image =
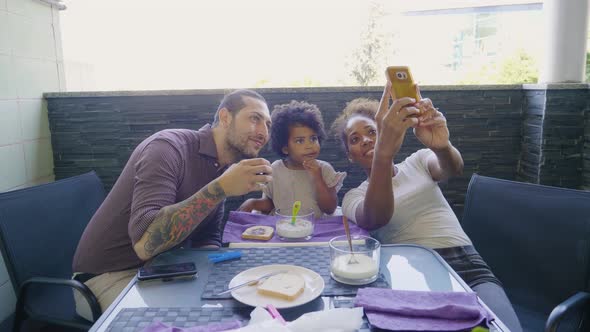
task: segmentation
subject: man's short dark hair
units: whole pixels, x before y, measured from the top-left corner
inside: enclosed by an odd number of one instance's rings
[[[213,127],[217,126],[219,122],[219,111],[224,108],[228,110],[233,116],[240,110],[246,106],[244,99],[244,97],[248,97],[256,99],[261,101],[266,104],[267,103],[263,96],[256,92],[252,90],[246,89],[239,89],[232,92],[224,96],[224,97],[220,103],[214,116]]]
[[[275,106],[271,115],[272,122],[271,133],[271,146],[274,152],[283,157],[288,156],[281,150],[288,145],[290,127],[295,126],[305,126],[311,128],[317,134],[320,145],[326,135],[325,133],[323,120],[319,109],[315,104],[311,104],[303,101],[296,101],[294,100],[289,103]]]

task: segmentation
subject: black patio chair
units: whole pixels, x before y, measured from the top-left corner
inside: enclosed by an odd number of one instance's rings
[[[87,224],[105,197],[104,187],[95,173],[92,172],[46,184],[0,194],[0,245],[13,286],[17,295],[17,302],[14,320],[13,331],[19,331],[24,319],[29,318],[35,321],[72,327],[86,330],[93,324],[76,314],[73,296],[73,289],[80,291],[89,303],[95,320],[100,316],[101,311],[96,298],[85,284],[72,279],[72,260],[79,240]]]
[[[462,223],[464,229],[483,258],[503,284],[525,331],[589,331],[590,295],[588,291],[590,272],[590,192],[497,179],[473,174],[468,189]]]

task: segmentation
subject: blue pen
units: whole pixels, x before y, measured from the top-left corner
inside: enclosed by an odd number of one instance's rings
[[[241,255],[241,251],[228,251],[224,252],[214,253],[208,255],[208,258],[211,258],[224,257],[228,255],[233,255],[237,253],[240,253]]]
[[[242,255],[240,251],[231,251],[233,252],[228,252],[216,254],[212,254],[208,255],[209,261],[215,263],[217,263],[229,260],[242,258],[241,257]]]
[[[214,253],[207,255],[209,259],[214,258],[224,257],[227,253],[232,253],[230,252],[223,252],[221,253]]]

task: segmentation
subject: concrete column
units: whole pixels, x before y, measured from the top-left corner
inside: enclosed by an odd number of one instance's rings
[[[588,0],[545,0],[543,7],[545,18],[546,36],[545,59],[541,70],[539,83],[549,83],[584,82],[585,78],[585,72],[586,50],[588,27]]]

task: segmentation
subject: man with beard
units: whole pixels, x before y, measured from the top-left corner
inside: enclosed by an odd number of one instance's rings
[[[267,104],[262,96],[252,90],[237,90],[225,96],[219,105],[212,125],[207,124],[197,131],[184,129],[173,129],[161,131],[149,137],[137,146],[112,189],[87,226],[78,245],[73,262],[74,279],[84,282],[97,297],[103,311],[109,306],[137,272],[137,268],[146,261],[160,253],[178,247],[219,247],[221,243],[221,223],[223,215],[223,205],[226,197],[242,195],[255,190],[260,190],[260,184],[272,180],[270,162],[256,156],[268,140],[271,121]],[[75,290],[76,307],[79,315],[92,321],[90,310],[82,296]]]

